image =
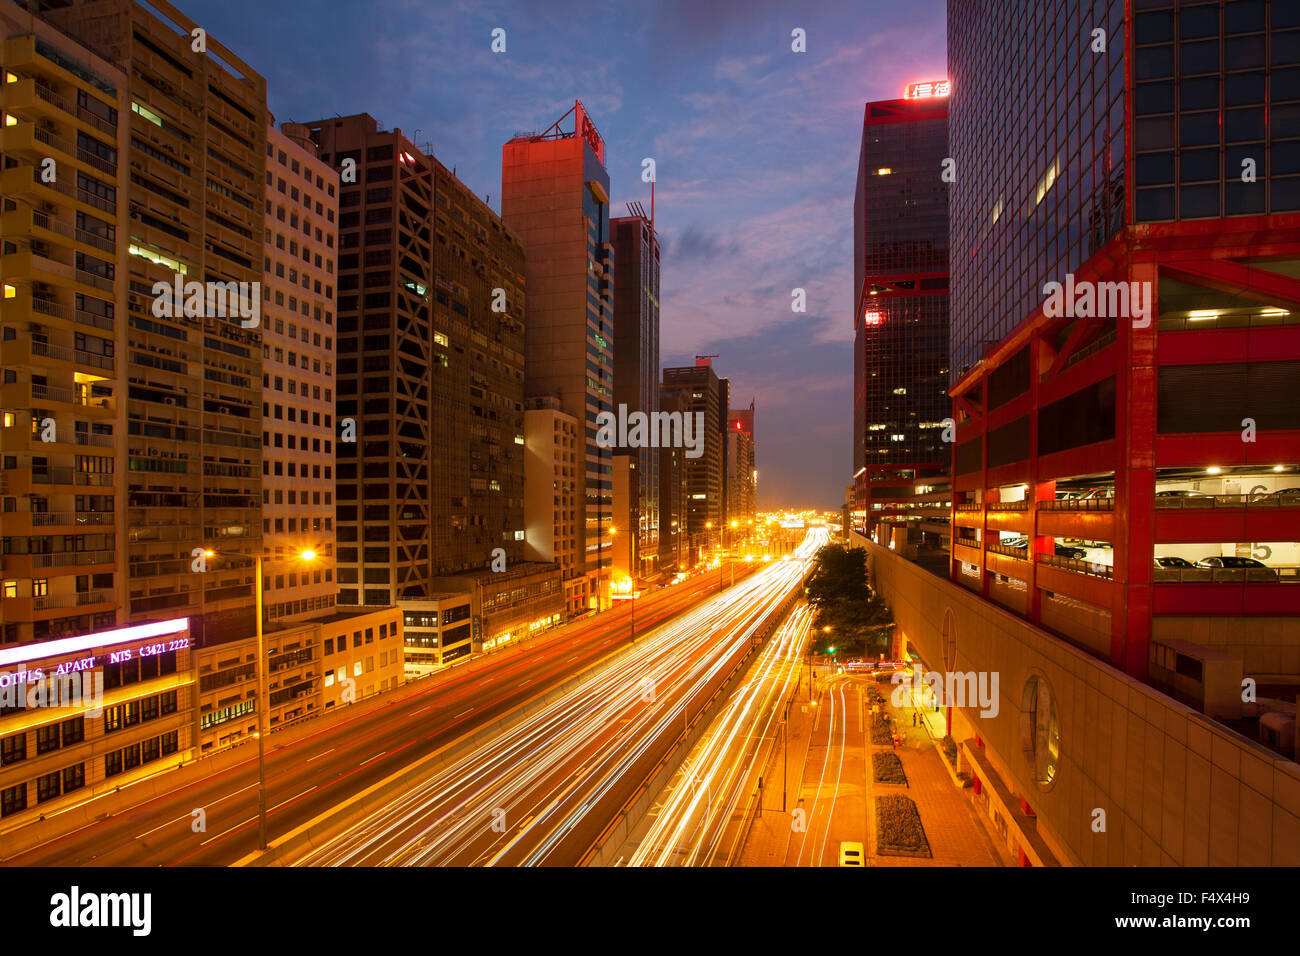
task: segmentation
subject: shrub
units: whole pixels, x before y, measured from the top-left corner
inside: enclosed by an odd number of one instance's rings
[[[877,752],[872,755],[873,778],[876,783],[896,784],[907,785],[907,779],[900,760],[897,755],[891,752]]]
[[[949,736],[945,736],[940,743],[941,749],[950,764],[955,766],[957,759],[957,747],[955,741]]]
[[[910,798],[900,795],[887,795],[876,798],[877,845],[880,849],[930,855],[930,850],[916,806]]]
[[[871,740],[873,744],[882,745],[893,745],[891,723],[884,714],[873,714],[871,728]]]

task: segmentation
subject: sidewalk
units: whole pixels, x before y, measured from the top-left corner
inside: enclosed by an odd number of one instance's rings
[[[908,788],[873,786],[873,796],[887,792],[904,794],[915,802],[933,857],[929,859],[877,856],[868,861],[875,866],[1014,866],[1014,860],[992,840],[969,800],[966,791],[955,786],[937,746],[944,735],[946,721],[943,711],[935,712],[933,708],[893,707],[886,693],[885,710],[890,714],[903,742],[894,752],[900,757],[908,782]],[[921,722],[913,727],[913,713]]]

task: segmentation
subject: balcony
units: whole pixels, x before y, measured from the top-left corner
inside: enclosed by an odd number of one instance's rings
[[[32,598],[33,609],[38,611],[43,610],[68,608],[92,605],[113,603],[115,599],[112,591],[104,590],[92,590],[73,594],[55,595],[46,595]]]
[[[31,355],[53,361],[66,362],[74,365],[110,371],[115,371],[115,358],[65,346],[52,345],[39,340],[32,340],[31,345]]]

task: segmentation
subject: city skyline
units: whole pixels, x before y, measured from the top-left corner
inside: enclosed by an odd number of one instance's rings
[[[853,238],[847,214],[852,208],[863,101],[899,98],[908,83],[945,77],[943,2],[898,6],[879,2],[853,11],[828,1],[791,7],[780,2],[710,4],[708,13],[682,2],[638,5],[596,26],[601,58],[573,54],[570,13],[586,5],[509,3],[488,13],[467,2],[426,6],[378,3],[373,13],[349,6],[318,20],[306,4],[289,3],[267,10],[255,3],[198,0],[185,11],[266,76],[269,108],[279,122],[369,111],[385,129],[399,128],[418,145],[430,143],[436,156],[499,215],[501,208],[501,145],[518,132],[539,132],[580,99],[607,145],[611,217],[624,216],[629,200],[651,209],[649,185],[641,181],[643,158],[656,159],[656,228],[663,246],[660,367],[692,364],[695,354],[722,353],[718,364],[733,381],[732,405],[762,408],[763,446],[759,468],[762,507],[836,506],[851,463],[851,425],[839,412],[852,397],[852,264],[836,251]],[[792,289],[805,289],[807,313],[792,313]],[[505,29],[506,53],[491,53],[492,30]],[[807,53],[792,52],[794,28],[806,30]],[[351,64],[344,71],[321,68],[331,60]]]
[[[923,0],[912,8],[764,0],[640,5],[410,0],[264,11],[245,0],[0,0],[0,866],[27,870],[7,899],[38,928],[109,927],[172,936],[195,879],[230,884],[280,866],[318,869],[281,882],[270,931],[290,929],[297,896],[349,888],[347,868],[915,867],[965,872],[949,890],[1018,899],[979,915],[998,934],[1047,938],[1036,926],[1250,928],[1286,915],[1251,887],[1300,860],[1300,1],[1275,0]],[[390,890],[365,878],[357,913]],[[1137,867],[1177,869],[1174,893]]]

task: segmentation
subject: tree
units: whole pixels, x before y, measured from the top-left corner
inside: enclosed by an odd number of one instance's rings
[[[889,608],[868,586],[866,570],[866,554],[864,549],[832,544],[821,549],[807,587],[808,601],[816,610],[814,652],[824,654],[834,647],[837,654],[858,655],[883,653],[888,649],[893,622]]]

